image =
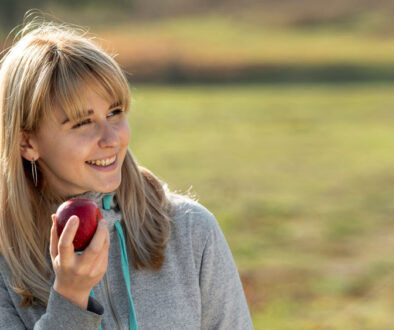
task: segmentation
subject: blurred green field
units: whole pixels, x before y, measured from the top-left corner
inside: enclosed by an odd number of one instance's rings
[[[393,304],[394,276],[394,204],[390,198],[394,193],[394,111],[394,31],[392,1],[386,0],[376,2],[352,0],[328,2],[312,0],[289,1],[253,1],[250,6],[234,1],[229,8],[210,9],[173,15],[130,16],[124,9],[98,11],[95,2],[83,10],[63,9],[53,2],[53,12],[67,21],[94,27],[94,33],[109,52],[119,54],[116,58],[133,83],[140,76],[152,82],[169,82],[168,77],[182,69],[189,83],[203,71],[218,77],[252,67],[264,77],[267,70],[275,82],[278,74],[284,74],[284,81],[300,81],[298,73],[317,71],[318,81],[326,81],[335,69],[347,78],[364,72],[364,76],[391,83],[281,84],[246,84],[170,86],[131,84],[132,104],[129,117],[132,133],[130,146],[138,162],[150,169],[174,191],[194,193],[201,203],[215,214],[228,241],[239,269],[256,330],[394,330]],[[9,31],[0,31],[3,40]],[[166,6],[162,1],[151,6]]]
[[[273,85],[158,86],[136,85],[131,87],[133,101],[129,118],[132,130],[131,149],[140,164],[149,168],[168,184],[171,189],[186,192],[190,186],[201,202],[215,214],[228,240],[240,272],[256,329],[280,330],[285,329],[394,329],[392,313],[394,281],[394,225],[393,221],[394,207],[390,197],[394,194],[394,156],[393,147],[394,101],[393,84],[289,85]]]

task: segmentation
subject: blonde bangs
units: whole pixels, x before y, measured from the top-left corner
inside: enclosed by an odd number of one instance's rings
[[[89,53],[84,57],[71,55],[67,50],[59,51],[55,50],[59,56],[57,64],[54,68],[51,81],[49,95],[49,99],[42,101],[42,110],[44,116],[53,116],[54,112],[54,107],[58,107],[64,111],[68,119],[72,121],[78,121],[87,115],[88,105],[87,106],[86,93],[87,89],[91,89],[111,104],[119,104],[127,113],[130,101],[129,89],[126,80],[118,67],[109,61],[106,55],[96,52],[92,54],[92,49],[89,49]],[[97,63],[97,57],[102,57],[100,63]],[[89,58],[88,55],[94,55],[94,60]]]

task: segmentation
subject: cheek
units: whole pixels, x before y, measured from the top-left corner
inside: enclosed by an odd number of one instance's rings
[[[122,146],[126,146],[127,148],[130,139],[131,133],[130,128],[127,121],[125,120],[120,126],[118,132],[121,143]]]
[[[58,144],[47,150],[49,151],[44,155],[43,159],[49,164],[55,166],[59,168],[69,168],[69,167],[79,163],[79,161],[83,156],[84,154],[82,145],[77,148],[73,148],[68,145]]]
[[[69,167],[74,165],[79,164],[81,159],[84,159],[88,151],[88,145],[89,147],[88,139],[75,139],[68,137],[63,136],[57,138],[49,139],[50,143],[46,143],[42,159],[43,158],[48,164],[52,164],[58,167]]]

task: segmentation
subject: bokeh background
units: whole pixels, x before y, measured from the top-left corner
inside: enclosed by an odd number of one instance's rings
[[[128,76],[133,102],[129,119],[132,130],[131,149],[140,164],[150,169],[173,190],[192,193],[215,214],[226,236],[239,270],[256,329],[280,330],[285,329],[394,329],[393,305],[394,301],[394,225],[393,218],[394,172],[393,131],[394,117],[394,2],[390,0],[226,0],[158,0],[154,1],[132,0],[93,1],[3,0],[0,5],[0,36],[6,48],[5,38],[12,27],[21,23],[27,9],[37,8],[59,20],[87,27],[107,50],[115,55]]]

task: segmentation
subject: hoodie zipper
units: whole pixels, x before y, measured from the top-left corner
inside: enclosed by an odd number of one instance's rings
[[[114,310],[112,299],[110,293],[109,283],[106,272],[104,276],[104,280],[105,286],[104,284],[107,299],[109,303],[110,308],[116,324],[118,330],[121,330],[121,324],[118,316],[115,309]]]

